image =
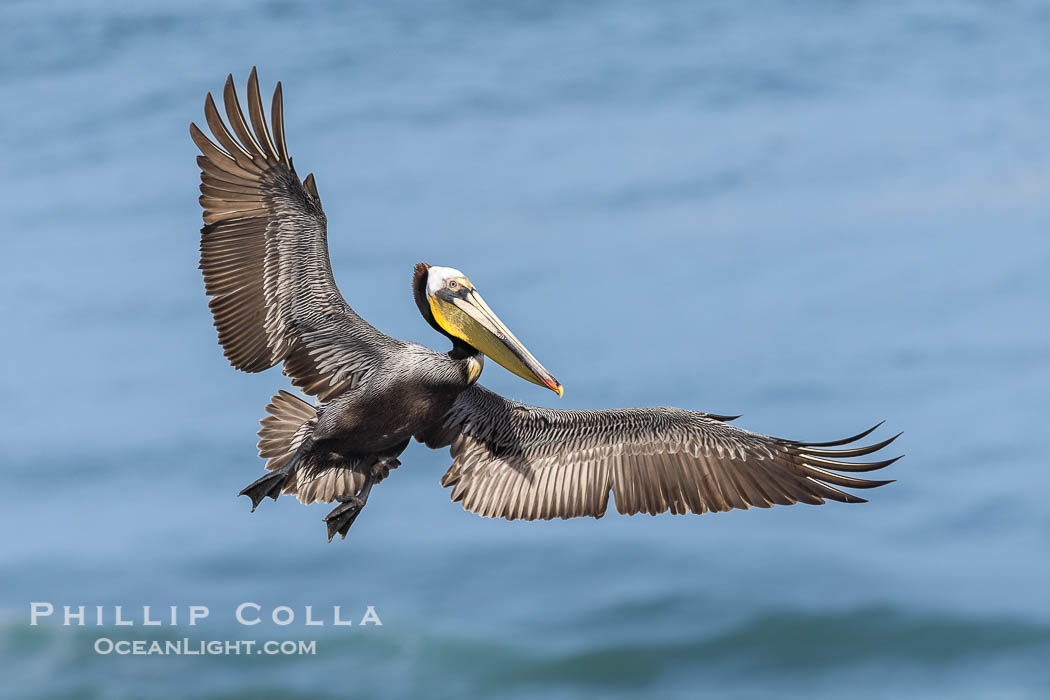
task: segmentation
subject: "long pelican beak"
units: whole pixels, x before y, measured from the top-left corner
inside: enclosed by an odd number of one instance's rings
[[[550,389],[560,396],[564,395],[564,387],[534,357],[495,314],[464,276],[455,280],[454,288],[443,287],[434,294],[427,295],[434,319],[449,333],[469,344],[513,373],[533,383]]]

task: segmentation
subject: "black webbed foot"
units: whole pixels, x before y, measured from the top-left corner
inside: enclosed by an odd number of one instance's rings
[[[325,517],[328,533],[328,539],[330,543],[337,532],[344,540],[349,529],[364,507],[365,501],[356,496],[352,496],[342,502]]]
[[[374,481],[370,478],[356,495],[340,498],[340,504],[327,515],[324,519],[327,525],[329,543],[333,539],[335,534],[339,533],[344,540],[348,531],[364,507]]]
[[[252,500],[252,513],[267,496],[276,501],[286,483],[289,473],[286,467],[267,473],[240,491],[239,495],[247,496]]]

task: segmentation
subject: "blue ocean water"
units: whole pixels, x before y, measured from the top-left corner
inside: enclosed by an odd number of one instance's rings
[[[1050,10],[1042,3],[912,3],[474,2],[10,2],[0,5],[1,42],[4,338],[0,531],[0,676],[5,697],[122,698],[399,697],[1050,698],[1050,525],[1045,428],[1050,380],[1050,236]],[[313,170],[327,212],[335,277],[352,306],[386,332],[444,349],[445,343],[419,317],[408,291],[413,264],[421,260],[464,269],[497,312],[567,387],[563,400],[488,363],[481,382],[519,400],[567,408],[665,404],[735,415],[750,429],[796,439],[836,439],[884,419],[906,455],[868,505],[782,508],[703,516],[508,523],[466,514],[438,484],[449,456],[412,445],[343,542],[325,542],[322,506],[303,508],[287,497],[251,513],[236,492],[260,473],[254,435],[268,397],[289,383],[277,370],[254,376],[232,371],[217,345],[198,271],[198,175],[187,127],[232,70],[241,85],[256,64],[265,90],[284,82],[288,143],[301,175]],[[314,639],[318,653],[304,656],[123,656],[93,652],[98,639]],[[151,627],[28,625],[30,601],[124,609],[209,606],[207,624]],[[231,613],[244,600],[296,610],[296,624],[241,627]],[[373,605],[383,626],[333,626],[333,604],[356,620]],[[319,628],[301,624],[307,604],[330,621]]]

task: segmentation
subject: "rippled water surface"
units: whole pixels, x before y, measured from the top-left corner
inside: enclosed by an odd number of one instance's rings
[[[0,676],[7,697],[710,697],[715,698],[1050,697],[1046,419],[1050,379],[1050,83],[1050,11],[1041,3],[959,3],[933,12],[925,3],[485,3],[11,2],[0,5],[4,226],[0,529]],[[784,508],[707,516],[503,523],[464,513],[437,484],[450,458],[414,444],[391,479],[378,487],[346,542],[326,543],[321,519],[328,509],[283,499],[251,515],[237,491],[260,473],[254,435],[268,397],[288,382],[277,370],[252,376],[230,370],[217,345],[196,265],[200,216],[190,120],[201,121],[203,100],[232,70],[241,83],[256,64],[266,91],[283,80],[289,145],[300,173],[314,171],[328,217],[335,277],[354,308],[386,332],[444,349],[445,343],[419,317],[408,291],[412,265],[421,260],[460,268],[568,390],[563,400],[488,363],[482,382],[521,401],[572,407],[670,404],[735,415],[743,427],[796,439],[834,439],[885,418],[906,455],[868,505]],[[28,626],[30,601],[93,606],[209,606],[212,616],[198,627]],[[304,656],[115,656],[92,651],[97,639],[316,639],[317,654]],[[232,612],[243,600],[295,609],[294,625],[238,626]],[[333,604],[357,618],[372,604],[383,626],[333,626]],[[302,624],[307,604],[329,621],[318,628]]]

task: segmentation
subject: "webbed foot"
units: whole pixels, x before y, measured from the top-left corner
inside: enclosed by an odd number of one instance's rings
[[[327,525],[329,543],[337,532],[344,540],[349,529],[363,509],[366,501],[356,496],[350,496],[329,513],[324,519]]]
[[[240,491],[239,495],[247,496],[252,500],[252,513],[265,498],[269,497],[276,501],[287,481],[289,474],[288,468],[281,468],[267,473]]]
[[[343,539],[365,505],[374,481],[370,477],[358,493],[354,495],[340,498],[340,504],[325,517],[328,530],[328,539],[330,543],[338,532]]]

